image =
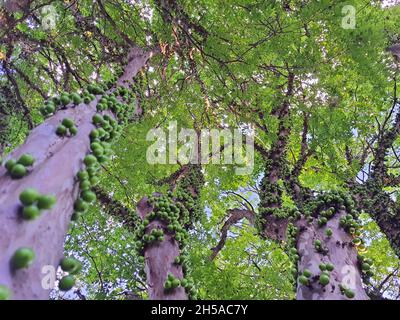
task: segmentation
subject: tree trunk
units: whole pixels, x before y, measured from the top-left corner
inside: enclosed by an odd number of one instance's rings
[[[42,286],[42,280],[45,275],[41,272],[45,266],[52,266],[57,267],[63,255],[63,244],[73,211],[73,206],[79,190],[75,176],[82,167],[82,160],[88,152],[90,143],[89,135],[94,126],[91,119],[96,112],[96,103],[102,97],[98,95],[96,100],[87,105],[83,104],[59,111],[37,127],[31,131],[25,143],[14,151],[9,157],[15,159],[23,154],[28,153],[34,156],[35,160],[34,166],[28,175],[18,180],[12,180],[4,168],[0,168],[0,284],[6,286],[12,290],[12,299],[47,299],[49,294],[49,288]],[[20,193],[27,188],[36,188],[41,194],[55,194],[57,202],[53,209],[45,212],[39,217],[32,221],[22,220],[19,216],[21,206],[19,200]],[[132,48],[129,54],[129,61],[122,77],[117,81],[118,85],[127,87],[132,79],[146,63],[151,54],[138,48]],[[33,264],[29,268],[13,271],[10,265],[10,260],[16,250],[21,247],[29,247],[34,250],[36,257]],[[58,137],[55,132],[56,128],[65,117],[73,119],[78,128],[78,133],[72,137]]]
[[[168,197],[157,193],[153,195],[153,202],[146,197],[142,198],[137,205],[137,210],[140,218],[147,223],[142,225],[138,240],[142,243],[139,250],[144,258],[146,278],[149,298],[153,300],[186,300],[190,298],[195,298],[195,292],[192,281],[188,279],[188,265],[183,253],[187,241],[188,231],[199,217],[201,211],[198,201],[198,197],[204,181],[200,165],[190,165],[185,165],[162,182],[170,185],[170,191]],[[156,230],[163,230],[163,240],[149,242],[144,239],[149,236]],[[170,288],[165,285],[171,276],[180,282],[178,286]],[[165,212],[169,213],[167,217],[163,216]],[[165,204],[156,204],[157,201]]]
[[[167,232],[167,223],[159,219],[153,219],[146,228],[146,234],[150,234],[153,229],[159,228],[164,230],[164,240],[146,246],[144,250],[145,268],[148,290],[149,299],[154,300],[187,300],[188,296],[183,287],[179,287],[172,290],[165,290],[164,285],[167,278],[168,274],[172,274],[175,278],[180,279],[184,277],[182,266],[181,264],[176,264],[175,261],[176,257],[180,256],[180,251],[179,244],[174,237],[173,234]],[[137,208],[140,218],[145,219],[153,211],[153,207],[149,203],[146,196],[137,204]]]
[[[345,210],[340,210],[322,227],[318,226],[317,220],[309,223],[304,217],[296,222],[299,232],[297,243],[297,248],[299,256],[298,269],[299,275],[307,268],[312,274],[309,280],[309,284],[305,285],[298,282],[297,295],[297,300],[341,300],[348,299],[345,294],[340,290],[342,286],[351,290],[355,294],[353,299],[362,300],[368,299],[362,285],[361,273],[358,266],[357,251],[353,245],[351,236],[339,226],[340,217],[346,215]],[[334,270],[330,272],[330,280],[328,284],[324,286],[319,282],[319,276],[321,275],[320,264],[330,264],[334,266]],[[318,251],[315,246],[316,239],[321,242],[322,251]],[[332,231],[332,235],[328,237],[325,232],[329,227]]]

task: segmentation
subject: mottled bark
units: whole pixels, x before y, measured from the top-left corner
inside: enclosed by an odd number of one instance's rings
[[[43,277],[42,268],[47,265],[57,266],[63,254],[63,244],[73,210],[73,204],[78,192],[78,188],[75,176],[82,166],[82,160],[89,150],[89,133],[93,129],[92,118],[96,111],[96,100],[87,105],[83,104],[59,111],[33,130],[31,132],[23,145],[16,149],[9,157],[14,159],[25,153],[31,153],[36,160],[34,165],[27,176],[19,180],[12,180],[4,168],[0,168],[0,284],[7,286],[12,290],[14,299],[48,299],[49,289],[43,288],[41,282]],[[31,221],[21,220],[19,214],[20,208],[19,195],[25,188],[35,188],[42,193],[50,193],[56,196],[57,202],[53,210],[45,211],[38,219]],[[122,79],[117,83],[125,86],[145,64],[151,54],[136,48],[129,53],[131,58]],[[34,262],[28,269],[24,269],[14,272],[10,267],[10,258],[19,247],[30,247],[36,252],[36,258]],[[58,137],[55,132],[56,128],[65,117],[73,119],[78,128],[78,133],[72,137]]]
[[[347,300],[346,296],[342,294],[339,285],[341,284],[352,289],[355,294],[353,299],[360,300],[369,299],[363,288],[362,283],[361,274],[357,264],[357,252],[352,243],[352,240],[349,234],[339,227],[339,218],[347,213],[341,209],[335,216],[328,220],[327,225],[323,227],[319,227],[316,221],[309,224],[303,219],[299,220],[296,225],[299,229],[299,234],[297,244],[298,253],[300,257],[298,264],[298,269],[300,273],[307,269],[311,271],[312,275],[309,286],[298,283],[297,292],[297,299],[302,300]],[[322,286],[319,282],[319,276],[321,272],[319,265],[329,263],[334,265],[334,270],[330,274],[330,281],[328,285]],[[326,249],[325,253],[321,253],[317,251],[314,244],[315,240],[320,240],[324,249]],[[331,228],[333,232],[331,238],[325,235],[326,228]]]
[[[156,219],[150,222],[146,229],[146,234],[150,234],[151,230],[155,228],[161,228],[164,232],[164,240],[156,242],[146,246],[144,250],[145,266],[145,270],[147,277],[148,292],[150,300],[187,300],[188,298],[184,288],[180,287],[167,291],[164,288],[164,284],[167,278],[168,274],[172,274],[175,278],[182,279],[183,275],[182,265],[174,263],[176,257],[180,255],[179,243],[175,239],[170,233],[166,232],[167,228],[166,222]],[[147,196],[141,199],[137,205],[137,210],[140,217],[144,219],[151,213],[153,209],[151,205],[148,201]]]

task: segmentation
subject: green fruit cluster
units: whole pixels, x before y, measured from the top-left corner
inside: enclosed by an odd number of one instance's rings
[[[77,93],[71,93],[69,94],[65,92],[63,92],[59,97],[55,97],[51,98],[45,102],[45,105],[39,109],[39,110],[44,117],[47,117],[54,114],[57,111],[58,107],[64,107],[71,103],[75,104],[73,105],[78,105],[84,101],[84,99]]]
[[[154,229],[152,229],[150,233],[143,236],[143,241],[149,244],[155,242],[159,241],[160,242],[164,240],[164,233],[162,229],[156,228]]]
[[[192,279],[184,278],[180,280],[181,279],[175,278],[173,274],[168,274],[167,278],[164,283],[164,287],[166,291],[172,290],[181,286],[181,287],[185,288],[185,289],[191,297],[192,299],[196,299],[197,297],[197,291],[194,287],[193,281]]]
[[[40,194],[36,189],[32,188],[27,188],[20,193],[19,199],[22,205],[22,209],[21,213],[23,219],[28,220],[32,220],[36,218],[41,214],[43,210],[49,210],[54,206],[56,202],[56,198],[54,195],[46,194]]]
[[[360,255],[358,255],[358,265],[359,267],[362,272],[363,276],[365,279],[366,280],[374,275],[373,271],[371,269],[373,265],[373,260],[364,256]]]
[[[5,164],[5,167],[13,179],[19,179],[25,176],[28,172],[27,166],[28,167],[34,166],[33,165],[35,161],[34,157],[30,154],[23,154],[17,161],[13,159],[8,160]]]
[[[355,295],[354,291],[341,284],[339,284],[339,286],[341,293],[347,297],[347,298],[352,299],[356,296]]]
[[[57,128],[56,130],[56,134],[60,136],[64,136],[68,134],[68,133],[72,136],[77,134],[78,130],[76,126],[75,125],[73,120],[69,118],[64,118],[61,123]]]
[[[61,260],[60,265],[61,269],[64,271],[69,273],[69,274],[61,278],[59,282],[59,289],[63,291],[67,291],[71,289],[75,284],[75,279],[74,275],[75,275],[80,272],[82,268],[82,264],[76,259],[72,257],[66,257]]]

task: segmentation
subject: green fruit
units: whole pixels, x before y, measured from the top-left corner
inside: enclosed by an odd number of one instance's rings
[[[303,270],[303,274],[306,278],[310,278],[312,274],[310,270],[309,269],[305,269]]]
[[[17,162],[15,161],[17,160],[12,159],[8,160],[5,164],[5,168],[6,168],[8,172],[11,172],[12,169]]]
[[[328,263],[324,266],[326,266],[326,270],[331,272],[332,271],[334,270],[334,265],[329,263]]]
[[[88,205],[85,201],[81,199],[77,199],[74,204],[74,209],[79,212],[83,212],[87,211],[88,207]]]
[[[82,101],[82,100],[79,94],[75,93],[71,93],[73,94],[70,94],[70,97],[75,105],[77,105],[81,103]]]
[[[370,270],[370,265],[367,263],[362,263],[361,268],[363,271],[367,271]]]
[[[321,241],[319,240],[315,240],[314,243],[315,247],[320,247],[321,245]]]
[[[94,165],[97,161],[96,157],[92,155],[87,155],[84,159],[84,163],[86,166],[90,166]]]
[[[167,289],[171,289],[172,285],[171,281],[167,280],[166,280],[164,284],[164,288]]]
[[[350,289],[346,289],[344,292],[346,297],[350,299],[354,298],[355,297],[355,293],[351,290]]]
[[[45,113],[45,115],[53,114],[55,111],[55,106],[53,105],[48,105],[44,107],[44,109],[43,113]]]
[[[330,279],[329,276],[325,275],[327,274],[323,274],[319,277],[319,281],[321,285],[325,286],[329,283]]]
[[[81,215],[81,213],[79,212],[74,212],[71,217],[71,221],[78,221]]]
[[[86,170],[82,170],[78,172],[77,175],[78,178],[80,182],[81,182],[88,179],[89,177],[89,175],[87,171]]]
[[[4,285],[0,285],[0,301],[5,300],[9,300],[11,297],[11,293],[9,289],[5,286]]]
[[[85,96],[83,100],[85,104],[89,104],[91,102],[91,98],[89,96]]]
[[[75,279],[73,276],[69,275],[68,276],[64,276],[59,282],[59,289],[63,291],[67,291],[71,289],[75,284]]]
[[[91,184],[89,180],[83,180],[80,184],[80,189],[84,191],[87,190],[89,190],[91,186]]]
[[[104,151],[102,148],[97,148],[93,150],[93,154],[97,157],[99,157],[103,155]]]
[[[329,237],[331,237],[333,235],[333,231],[329,228],[325,230],[325,234]]]
[[[33,156],[29,154],[24,154],[19,158],[18,163],[23,165],[26,166],[31,166],[33,165],[35,160]]]
[[[325,271],[326,269],[326,265],[325,264],[321,264],[320,263],[319,268],[321,271]]]
[[[300,284],[304,285],[308,285],[308,278],[306,276],[302,275],[300,276],[299,276],[298,280]]]
[[[33,262],[35,258],[35,254],[33,250],[30,248],[23,247],[21,248],[20,248],[16,251],[11,259],[12,266],[16,269],[26,268],[30,266]]]
[[[38,207],[35,205],[27,205],[29,206],[25,206],[22,211],[22,215],[23,219],[30,220],[32,220],[36,218],[40,215],[40,211]]]
[[[180,280],[178,279],[173,279],[171,283],[173,288],[176,288],[180,286]]]
[[[50,209],[55,205],[56,201],[56,197],[53,195],[43,195],[39,196],[37,205],[39,209],[46,210]]]
[[[187,279],[183,278],[185,279],[183,279],[179,282],[182,282],[180,283],[182,287],[186,288],[184,287],[186,287],[188,283]]]
[[[66,128],[70,128],[74,126],[74,121],[72,119],[68,118],[64,118],[62,121],[62,125],[66,127]]]
[[[78,132],[78,128],[76,126],[72,126],[69,130],[70,134],[72,135],[76,135]]]
[[[81,270],[81,263],[77,259],[70,257],[66,257],[68,258],[63,258],[60,263],[60,266],[63,271],[68,272],[72,274],[75,274]]]
[[[103,117],[99,114],[95,114],[92,119],[92,121],[94,124],[98,124],[102,122],[103,121]]]
[[[91,184],[92,186],[93,184],[93,186],[99,183],[100,179],[96,176],[92,176],[92,178],[91,176],[89,180]]]
[[[18,179],[21,178],[26,175],[27,171],[26,167],[24,165],[20,164],[15,164],[12,168],[10,173],[12,178]]]
[[[70,103],[70,99],[68,95],[61,95],[61,96],[60,100],[63,105],[65,106],[69,104]]]
[[[19,197],[20,201],[23,205],[31,205],[35,202],[36,202],[40,195],[38,191],[36,189],[32,188],[28,188],[21,192],[21,193]]]
[[[81,194],[82,199],[87,202],[90,203],[94,202],[96,199],[96,194],[94,192],[90,191],[83,191]]]
[[[59,125],[56,130],[56,134],[60,136],[62,136],[66,135],[67,131],[67,128],[63,125]]]

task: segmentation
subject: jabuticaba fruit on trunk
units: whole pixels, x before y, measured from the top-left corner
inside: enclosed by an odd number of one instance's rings
[[[92,123],[93,116],[97,113],[96,106],[101,97],[93,95],[105,94],[105,90],[96,85],[92,85],[84,96],[91,100],[89,104],[80,103],[81,96],[65,94],[47,101],[41,111],[45,118],[41,124],[31,130],[24,143],[10,154],[5,166],[0,168],[0,252],[0,284],[4,295],[7,287],[13,299],[48,299],[50,289],[42,287],[42,267],[46,265],[58,266],[63,253],[64,238],[73,217],[78,218],[74,211],[74,202],[80,199],[93,200],[93,195],[84,191],[90,190],[89,185],[92,186],[99,182],[98,171],[109,158],[111,153],[109,143],[121,133],[122,127],[135,111],[136,105],[133,100],[124,102],[124,98],[112,93],[107,98],[107,109],[101,113],[109,114],[110,118],[99,125],[97,137],[91,138],[91,131],[97,128]],[[122,79],[118,79],[116,86],[129,86],[140,69],[144,67],[151,54],[135,47],[130,50],[128,62]],[[103,155],[91,155],[97,159],[95,164],[84,168],[83,158],[91,153],[90,146],[92,142],[100,143],[104,150]],[[81,182],[75,175],[82,169],[86,170],[88,177]],[[62,138],[55,133],[60,125],[66,129],[61,130]],[[37,190],[39,195],[31,190],[21,196],[22,192],[29,188]],[[51,210],[51,214],[38,214],[38,211]],[[86,205],[78,202],[80,209],[85,209]],[[73,119],[74,126],[64,119]],[[33,163],[30,157],[22,156],[29,153],[34,159]],[[70,287],[70,280],[66,282],[64,288]],[[80,190],[81,184],[86,190]],[[129,93],[128,98],[134,95]]]
[[[304,213],[299,219],[293,221],[287,236],[289,241],[297,253],[291,253],[293,263],[297,266],[297,270],[305,270],[298,276],[297,299],[306,300],[331,299],[369,299],[363,288],[363,279],[368,275],[364,274],[370,269],[369,260],[362,260],[359,255],[363,253],[361,227],[357,220],[358,214],[354,209],[354,203],[351,198],[339,193],[332,192],[320,195],[303,207]],[[321,224],[321,222],[321,216],[325,218]]]

